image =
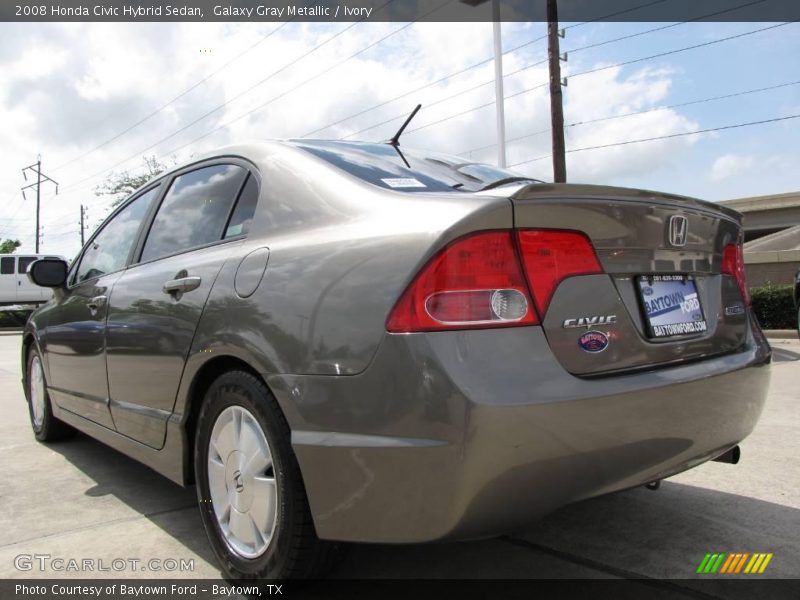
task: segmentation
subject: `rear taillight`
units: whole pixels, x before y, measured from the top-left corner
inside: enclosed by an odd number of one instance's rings
[[[563,279],[577,275],[604,273],[591,243],[581,232],[552,230],[483,231],[458,239],[443,249],[428,262],[399,299],[387,320],[387,330],[393,333],[516,326],[540,324],[556,288]]]
[[[562,280],[572,276],[604,273],[590,241],[582,232],[553,230],[520,230],[517,234],[525,272],[532,291],[538,313],[543,316],[547,310],[554,291]]]
[[[746,284],[743,254],[743,248],[741,243],[733,243],[726,245],[723,251],[722,257],[721,274],[734,277],[739,287],[743,300],[746,305],[750,305],[750,298],[748,289]]]
[[[470,235],[459,239],[444,248],[427,263],[398,301],[387,321],[387,329],[391,333],[531,325],[539,322],[531,301],[510,231],[490,231]]]

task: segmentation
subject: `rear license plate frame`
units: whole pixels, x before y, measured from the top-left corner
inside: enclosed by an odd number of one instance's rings
[[[648,337],[652,339],[663,340],[701,335],[708,331],[707,322],[694,277],[686,274],[648,274],[635,277],[637,294],[641,307],[643,319]],[[680,319],[675,320],[676,312]]]

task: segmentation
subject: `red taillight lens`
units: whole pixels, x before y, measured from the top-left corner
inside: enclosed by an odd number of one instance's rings
[[[491,231],[469,235],[450,244],[433,257],[417,276],[396,304],[387,321],[387,330],[394,333],[527,325],[539,323],[531,301],[510,231]]]
[[[741,243],[732,243],[725,246],[722,256],[721,274],[733,276],[738,284],[743,300],[746,305],[750,305],[750,298],[748,289],[746,284],[743,255],[743,248]]]
[[[562,280],[572,276],[604,273],[590,240],[582,233],[573,231],[545,230],[520,230],[517,234],[525,272],[536,303],[536,307],[540,316],[545,314],[555,289]]]

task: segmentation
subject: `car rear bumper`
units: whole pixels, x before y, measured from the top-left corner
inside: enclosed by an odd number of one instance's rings
[[[674,474],[711,459],[744,439],[752,430],[762,410],[768,388],[770,349],[759,330],[751,330],[742,351],[687,364],[632,374],[589,379],[569,375],[553,357],[540,327],[386,336],[371,366],[359,376],[275,376],[267,379],[290,423],[293,446],[301,468],[318,534],[321,538],[348,541],[397,543],[486,536],[506,532],[566,503],[642,484]]]

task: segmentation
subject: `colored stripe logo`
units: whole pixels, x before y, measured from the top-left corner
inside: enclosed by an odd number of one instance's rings
[[[762,574],[773,557],[773,553],[754,553],[740,552],[738,553],[707,553],[697,568],[696,574]]]

